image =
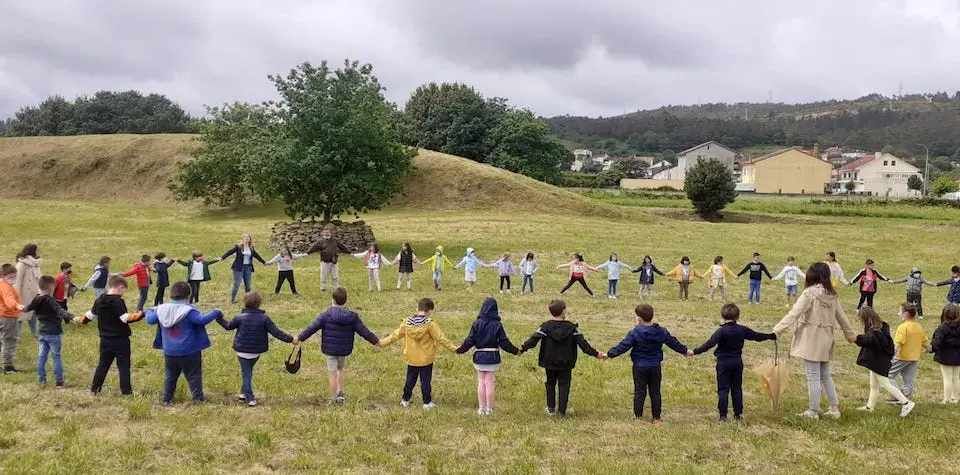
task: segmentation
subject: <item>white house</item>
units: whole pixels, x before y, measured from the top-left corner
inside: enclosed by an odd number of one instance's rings
[[[919,192],[908,189],[907,182],[911,175],[923,176],[921,171],[916,167],[889,153],[876,152],[853,161],[841,167],[837,173],[834,185],[834,191],[842,193],[846,191],[846,183],[851,182],[855,183],[854,193],[888,197],[899,197],[916,196]]]
[[[696,163],[699,158],[714,160],[721,162],[733,173],[738,169],[739,165],[740,154],[737,152],[715,141],[710,141],[680,152],[677,156],[677,166],[662,171],[653,175],[653,179],[684,180],[686,171],[690,169]]]
[[[585,160],[592,158],[592,151],[587,149],[575,149],[573,152],[576,159]]]

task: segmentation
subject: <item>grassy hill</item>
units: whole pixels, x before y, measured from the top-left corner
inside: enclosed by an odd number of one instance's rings
[[[88,199],[121,201],[145,204],[160,204],[171,200],[166,184],[176,170],[176,164],[188,158],[193,135],[162,134],[158,135],[104,135],[55,137],[0,138],[0,165],[6,172],[0,178],[0,198]],[[610,207],[595,204],[583,196],[507,171],[454,156],[423,150],[414,160],[414,173],[404,179],[404,193],[393,201],[397,207],[434,210],[493,209],[516,211],[553,212],[561,209],[584,213],[611,213]]]

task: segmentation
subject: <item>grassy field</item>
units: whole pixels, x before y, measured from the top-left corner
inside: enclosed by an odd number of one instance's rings
[[[789,361],[793,378],[783,409],[774,413],[751,374],[745,375],[746,421],[738,424],[717,424],[713,361],[708,354],[691,360],[669,353],[664,363],[664,425],[633,420],[629,356],[603,362],[583,357],[574,373],[569,420],[560,421],[543,415],[543,377],[534,352],[518,358],[507,355],[498,379],[496,415],[484,419],[476,415],[475,374],[469,357],[440,352],[433,380],[437,411],[421,411],[418,392],[409,410],[398,406],[404,371],[399,345],[381,351],[360,340],[347,366],[347,405],[328,407],[325,367],[316,337],[305,343],[303,370],[295,376],[281,370],[289,347],[277,341],[258,364],[254,387],[262,406],[252,409],[235,403],[240,381],[231,335],[214,324],[208,328],[214,346],[204,353],[206,405],[191,406],[183,386],[172,409],[159,405],[163,374],[162,355],[151,347],[153,330],[142,322],[134,324],[133,398],[120,398],[115,370],[98,398],[88,393],[98,345],[94,326],[66,328],[64,350],[68,389],[38,388],[35,377],[36,345],[25,335],[17,351],[17,364],[28,373],[0,378],[0,465],[5,473],[259,473],[282,472],[373,473],[618,473],[635,472],[682,473],[884,473],[914,471],[958,472],[950,451],[960,440],[958,407],[940,405],[940,376],[935,364],[925,355],[918,382],[918,408],[906,421],[885,404],[871,415],[853,411],[867,398],[867,371],[855,365],[857,348],[838,340],[835,370],[844,416],[838,421],[807,422],[794,416],[807,406],[801,364]],[[711,224],[599,203],[610,211],[596,216],[558,209],[556,213],[420,211],[407,207],[364,216],[391,258],[405,240],[425,259],[436,244],[443,244],[453,260],[471,246],[487,261],[505,252],[535,251],[542,266],[535,295],[499,297],[495,270],[484,269],[476,292],[463,291],[461,272],[448,273],[444,292],[432,293],[427,272],[418,269],[414,292],[368,293],[361,260],[346,259],[340,271],[351,293],[349,303],[378,335],[386,335],[414,310],[417,298],[432,295],[438,303],[435,319],[453,341],[465,337],[484,297],[497,294],[507,332],[518,345],[548,317],[546,306],[566,280],[566,272],[551,270],[579,250],[596,266],[613,250],[634,266],[648,253],[663,270],[688,254],[699,270],[721,253],[736,271],[757,251],[774,271],[792,254],[805,266],[834,249],[849,275],[869,256],[886,275],[900,277],[917,264],[932,279],[945,278],[958,257],[950,248],[958,229],[953,218],[931,210],[924,220],[855,216],[761,219],[749,224]],[[228,249],[243,232],[251,232],[264,255],[270,224],[282,218],[271,208],[231,213],[168,205],[128,205],[73,201],[9,201],[0,202],[0,254],[11,259],[25,242],[38,242],[46,273],[53,273],[62,259],[73,262],[79,278],[86,277],[101,253],[113,255],[116,271],[130,266],[142,252],[184,256],[198,248],[213,256]],[[567,295],[570,315],[598,350],[610,349],[631,327],[638,285],[631,277],[622,283],[620,300],[591,299],[576,288]],[[690,303],[676,302],[674,285],[661,278],[652,301],[659,321],[689,346],[702,344],[718,324],[720,303],[705,301],[705,287],[696,284]],[[315,257],[298,263],[297,279],[305,296],[268,296],[264,308],[288,333],[302,329],[330,303],[318,290],[318,263]],[[744,307],[742,323],[767,332],[785,312],[781,283],[764,284],[764,304]],[[231,316],[240,309],[227,303],[230,280],[227,264],[213,265],[213,282],[204,288],[201,310],[219,307]],[[876,300],[881,316],[895,326],[895,308],[904,296],[904,287],[882,284]],[[934,330],[946,289],[926,289],[928,333]],[[773,355],[771,344],[750,344],[744,353],[748,368]],[[269,293],[276,279],[276,270],[257,267],[254,288]],[[733,302],[746,303],[746,280],[733,282],[728,294]],[[855,289],[842,289],[843,305],[852,315],[857,295]],[[605,274],[588,279],[594,290],[605,290]],[[87,309],[93,296],[84,293],[71,307]],[[383,272],[387,289],[394,285],[395,267]],[[765,216],[793,206],[775,202]]]

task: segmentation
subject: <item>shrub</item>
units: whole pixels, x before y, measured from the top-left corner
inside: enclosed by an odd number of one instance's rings
[[[727,205],[735,201],[737,195],[735,191],[735,183],[727,167],[717,161],[698,158],[697,163],[687,171],[684,183],[684,189],[698,214],[704,217],[717,217],[722,209]]]
[[[619,187],[620,181],[627,177],[624,173],[618,170],[612,169],[604,171],[597,175],[596,179],[597,181],[597,185],[601,187]]]

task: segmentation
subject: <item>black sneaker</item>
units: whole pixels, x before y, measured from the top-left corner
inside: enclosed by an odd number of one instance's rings
[[[735,421],[742,421],[743,419],[742,415],[735,415],[734,418]]]
[[[718,422],[723,423],[724,423],[728,422],[728,418],[725,416],[722,416],[718,417]]]
[[[21,371],[17,370],[15,367],[11,366],[6,366],[4,369],[4,374],[7,375],[12,375],[21,373]]]
[[[55,387],[59,389],[63,389],[65,387],[64,384],[66,384],[62,381],[55,383]]]

